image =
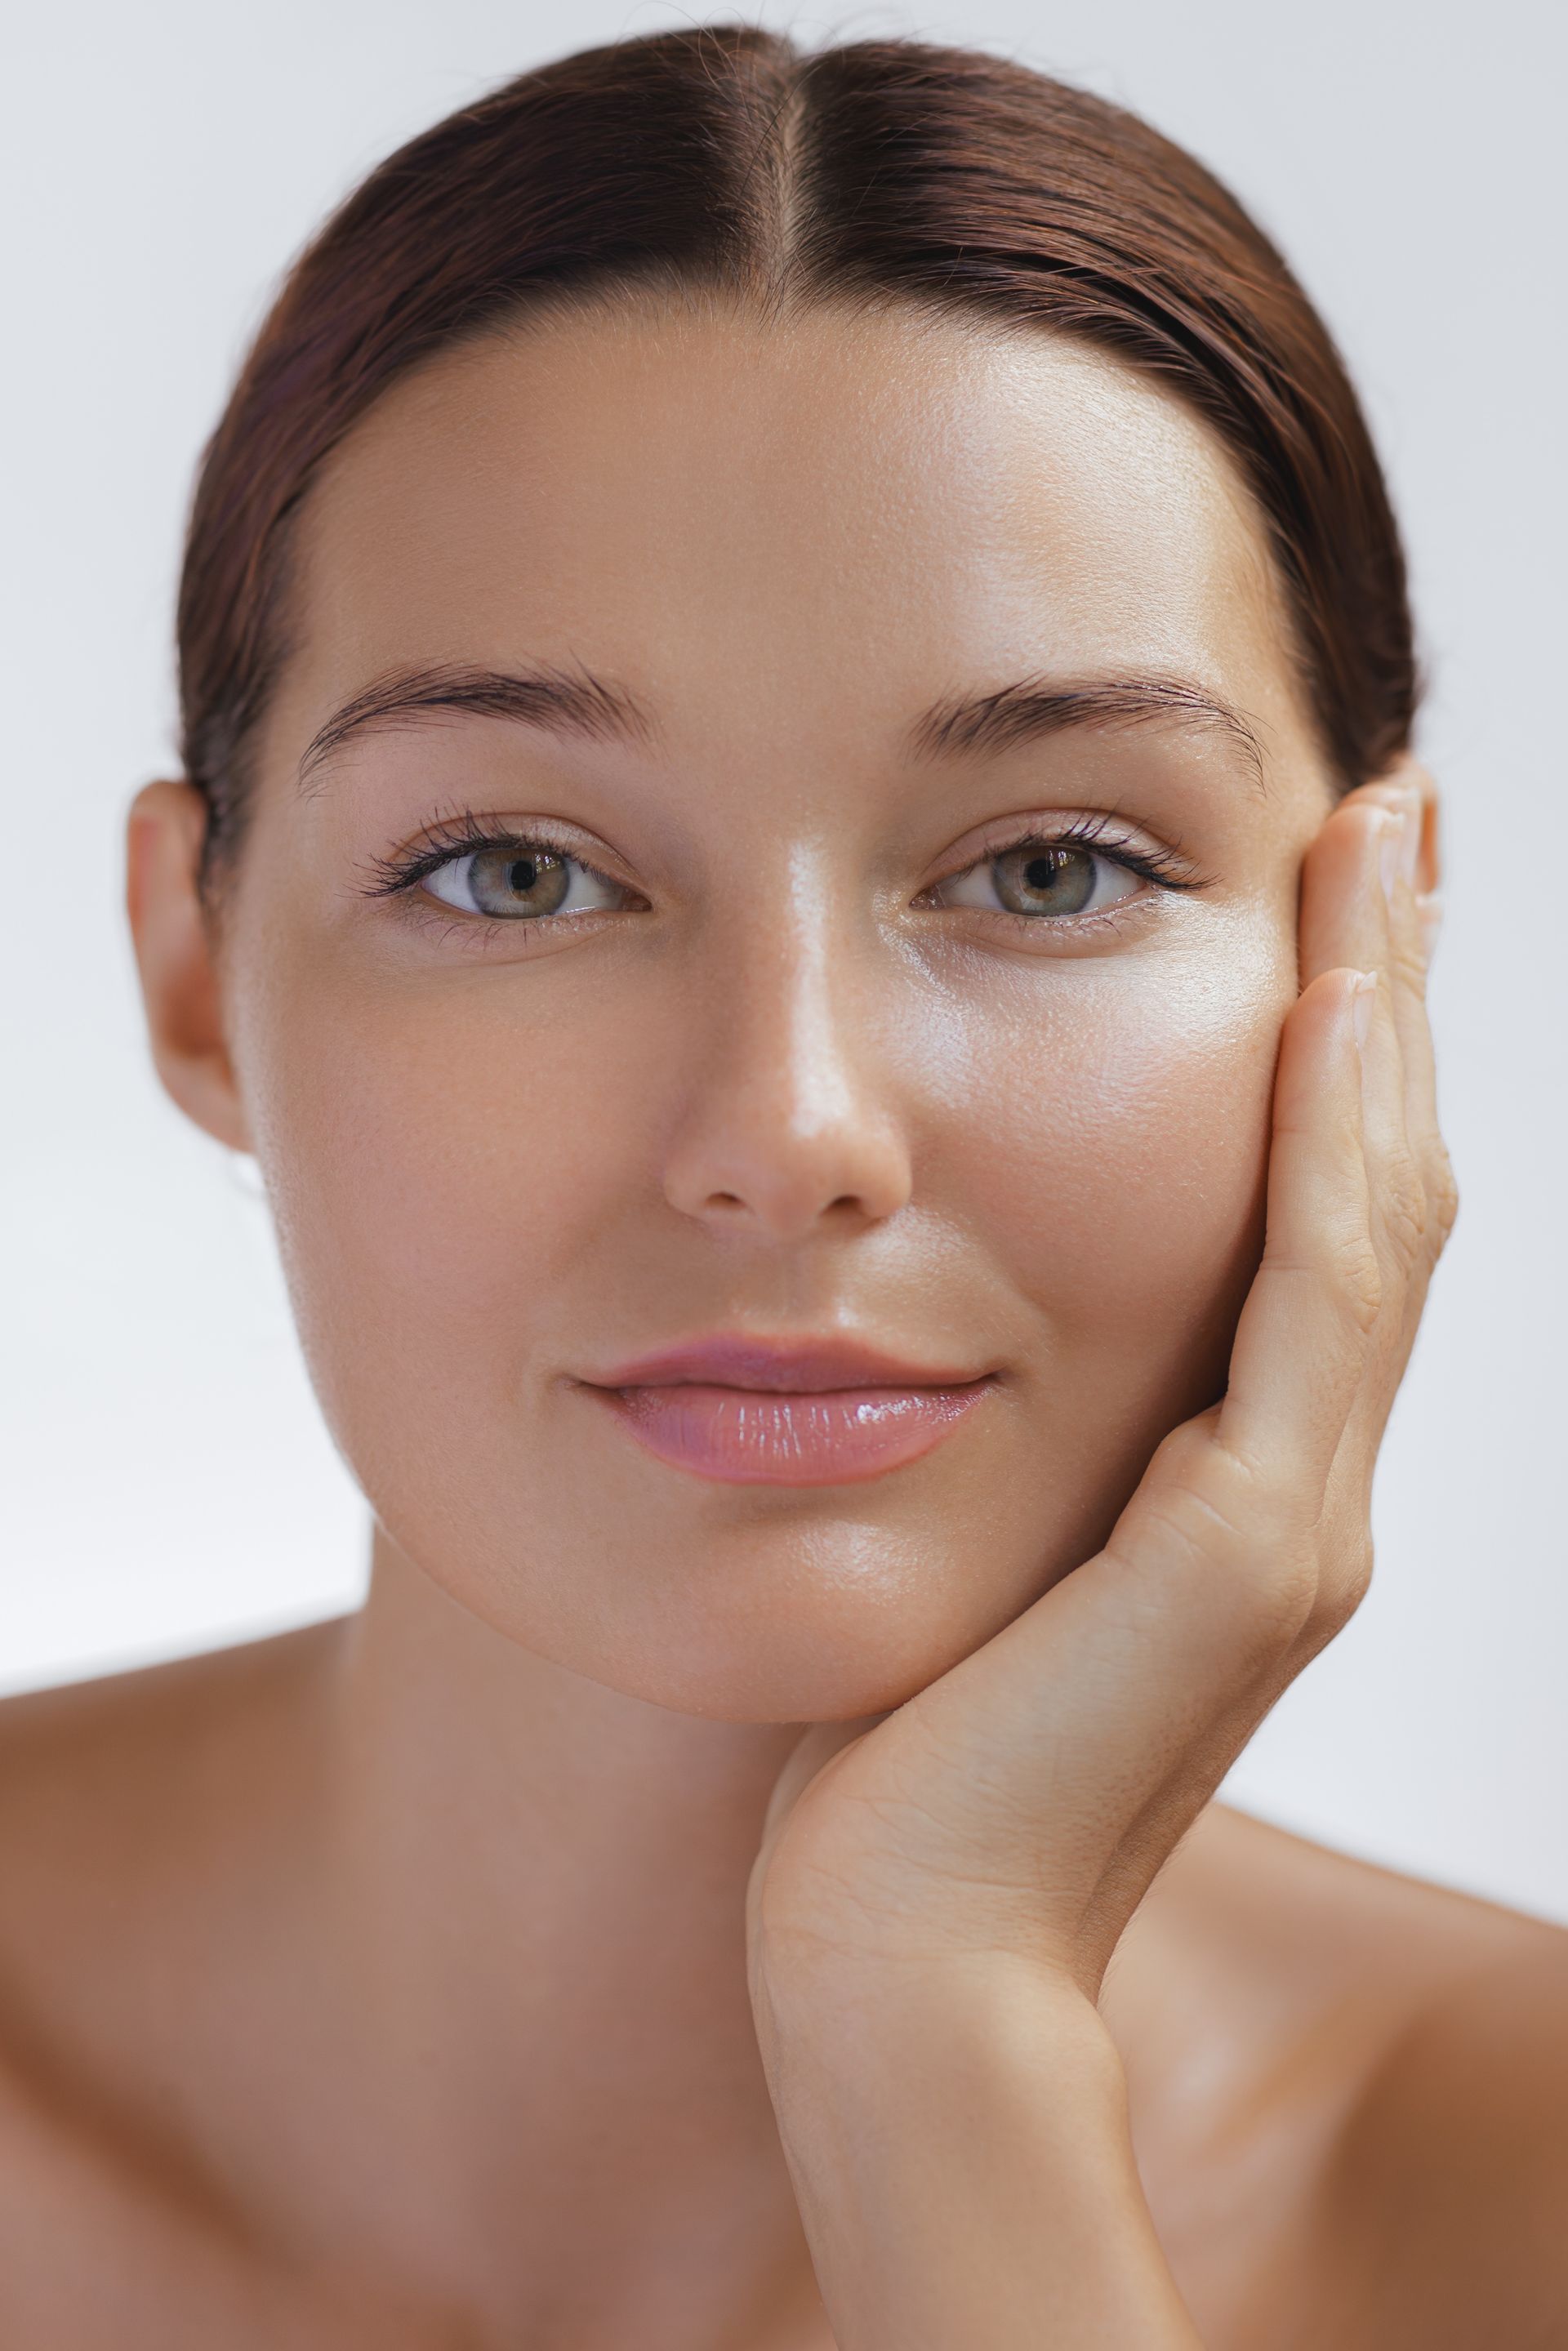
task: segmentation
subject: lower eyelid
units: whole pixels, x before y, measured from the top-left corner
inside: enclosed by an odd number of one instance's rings
[[[1067,916],[1047,917],[1017,914],[1003,907],[990,910],[962,907],[951,910],[958,914],[980,914],[988,935],[994,940],[1002,930],[1011,940],[1042,954],[1068,950],[1074,942],[1081,944],[1097,936],[1127,935],[1129,925],[1142,925],[1146,912],[1166,894],[1154,887],[1146,887],[1102,906]]]
[[[548,952],[549,943],[598,924],[614,909],[590,908],[561,914],[528,919],[488,915],[462,909],[415,890],[404,917],[411,925],[433,937],[438,946],[449,942],[457,949],[482,956],[495,947],[515,955]]]

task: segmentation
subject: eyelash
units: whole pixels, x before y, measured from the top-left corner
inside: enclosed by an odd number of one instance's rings
[[[495,850],[547,847],[615,886],[622,886],[580,856],[569,843],[542,826],[524,836],[507,827],[497,826],[468,810],[442,821],[417,850],[371,860],[369,869],[373,877],[365,893],[372,897],[389,896],[413,888],[442,866],[464,856]],[[497,927],[511,927],[503,918],[495,917]]]
[[[429,875],[457,858],[498,849],[550,848],[615,887],[625,887],[590,863],[544,825],[525,836],[466,810],[441,822],[418,849],[371,860],[366,895],[382,898],[414,890]],[[1145,847],[1106,835],[1113,820],[1106,812],[1078,817],[1046,832],[1027,827],[990,842],[965,866],[954,869],[942,879],[949,883],[976,866],[1024,846],[1087,848],[1167,891],[1186,892],[1206,887],[1206,879],[1176,848]],[[523,928],[502,918],[467,915],[444,927],[505,930]],[[1039,917],[1003,914],[998,918],[1034,928]],[[1115,907],[1080,919],[1101,923],[1115,914]]]
[[[1113,821],[1108,811],[1078,817],[1048,831],[1029,825],[988,842],[974,858],[941,877],[945,883],[956,880],[963,872],[1025,846],[1045,848],[1083,847],[1165,888],[1183,893],[1206,887],[1207,879],[1176,847],[1141,847],[1107,832]],[[1018,915],[1009,919],[1034,924],[1039,918]]]

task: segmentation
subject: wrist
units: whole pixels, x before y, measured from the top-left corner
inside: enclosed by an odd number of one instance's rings
[[[1030,2168],[1083,2172],[1092,2147],[1113,2173],[1127,2137],[1125,2078],[1119,2053],[1103,2020],[1076,1987],[1011,1958],[964,1962],[910,1966],[896,1977],[794,1980],[770,1986],[758,2039],[784,2147],[799,2189],[840,2210],[900,2200],[904,2168],[922,2162],[922,2147],[941,2149],[943,2161],[985,2172],[998,2151],[1027,2137]]]
[[[1010,1959],[911,1970],[898,1981],[775,1986],[765,2054],[785,2153],[822,2292],[844,2350],[1031,2351],[1042,2341],[1119,2351],[1197,2351],[1197,2340],[1155,2236],[1133,2155],[1122,2060],[1097,2011],[1075,1986]]]
[[[787,1955],[773,1942],[755,1949],[751,1967],[754,1993],[761,1991],[782,2023],[816,2034],[859,2032],[896,2041],[926,2020],[955,2019],[984,2012],[1048,2020],[1052,2030],[1110,2039],[1094,2001],[1067,1969],[1007,1948],[939,1950],[890,1958],[821,1956],[818,1948]]]
[[[1053,2106],[1066,2097],[1124,2112],[1125,2081],[1119,2053],[1096,2007],[1070,1978],[1009,1953],[903,1962],[877,1970],[816,1967],[805,1971],[758,1970],[756,1986],[759,2043],[779,2100],[806,2095],[829,2103],[872,2094],[884,2100],[926,2088],[944,2098],[969,2086],[1029,2082],[1051,2092]]]

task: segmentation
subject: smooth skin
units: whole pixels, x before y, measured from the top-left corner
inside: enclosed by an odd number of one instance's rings
[[[1342,1858],[1210,1801],[1254,1725],[1364,1591],[1376,1450],[1455,1202],[1436,1120],[1423,983],[1438,876],[1434,788],[1412,764],[1337,800],[1300,689],[1264,535],[1224,454],[1184,409],[1105,358],[945,322],[626,306],[449,351],[393,390],[335,454],[303,512],[292,650],[262,733],[252,827],[213,921],[194,888],[204,810],[181,780],[148,785],[131,811],[128,896],[156,1065],[178,1104],[263,1170],[317,1393],[376,1515],[369,1600],[335,1624],[0,1708],[0,1968],[8,2092],[0,2108],[0,2317],[17,2346],[558,2346],[567,2351],[1012,2351],[1015,2346],[1441,2351],[1568,2343],[1568,1937],[1544,1924]],[[985,1400],[925,1458],[853,1486],[725,1486],[649,1457],[583,1387],[626,1355],[719,1331],[860,1340],[992,1380]],[[521,922],[382,883],[465,813],[580,860],[580,910]],[[437,665],[605,680],[638,716],[622,735],[453,707],[322,737],[371,682]],[[1042,692],[1160,680],[1177,699],[1009,740],[912,741],[919,714],[1028,680]],[[1078,829],[1110,902],[1081,918],[1007,913],[981,885],[1008,844]]]

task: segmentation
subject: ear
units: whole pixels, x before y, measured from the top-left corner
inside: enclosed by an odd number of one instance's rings
[[[198,892],[196,880],[207,823],[207,802],[188,780],[160,779],[143,786],[131,804],[127,827],[126,900],[154,1064],[169,1095],[204,1132],[234,1150],[249,1153],[253,1148],[226,1039],[213,938]]]

